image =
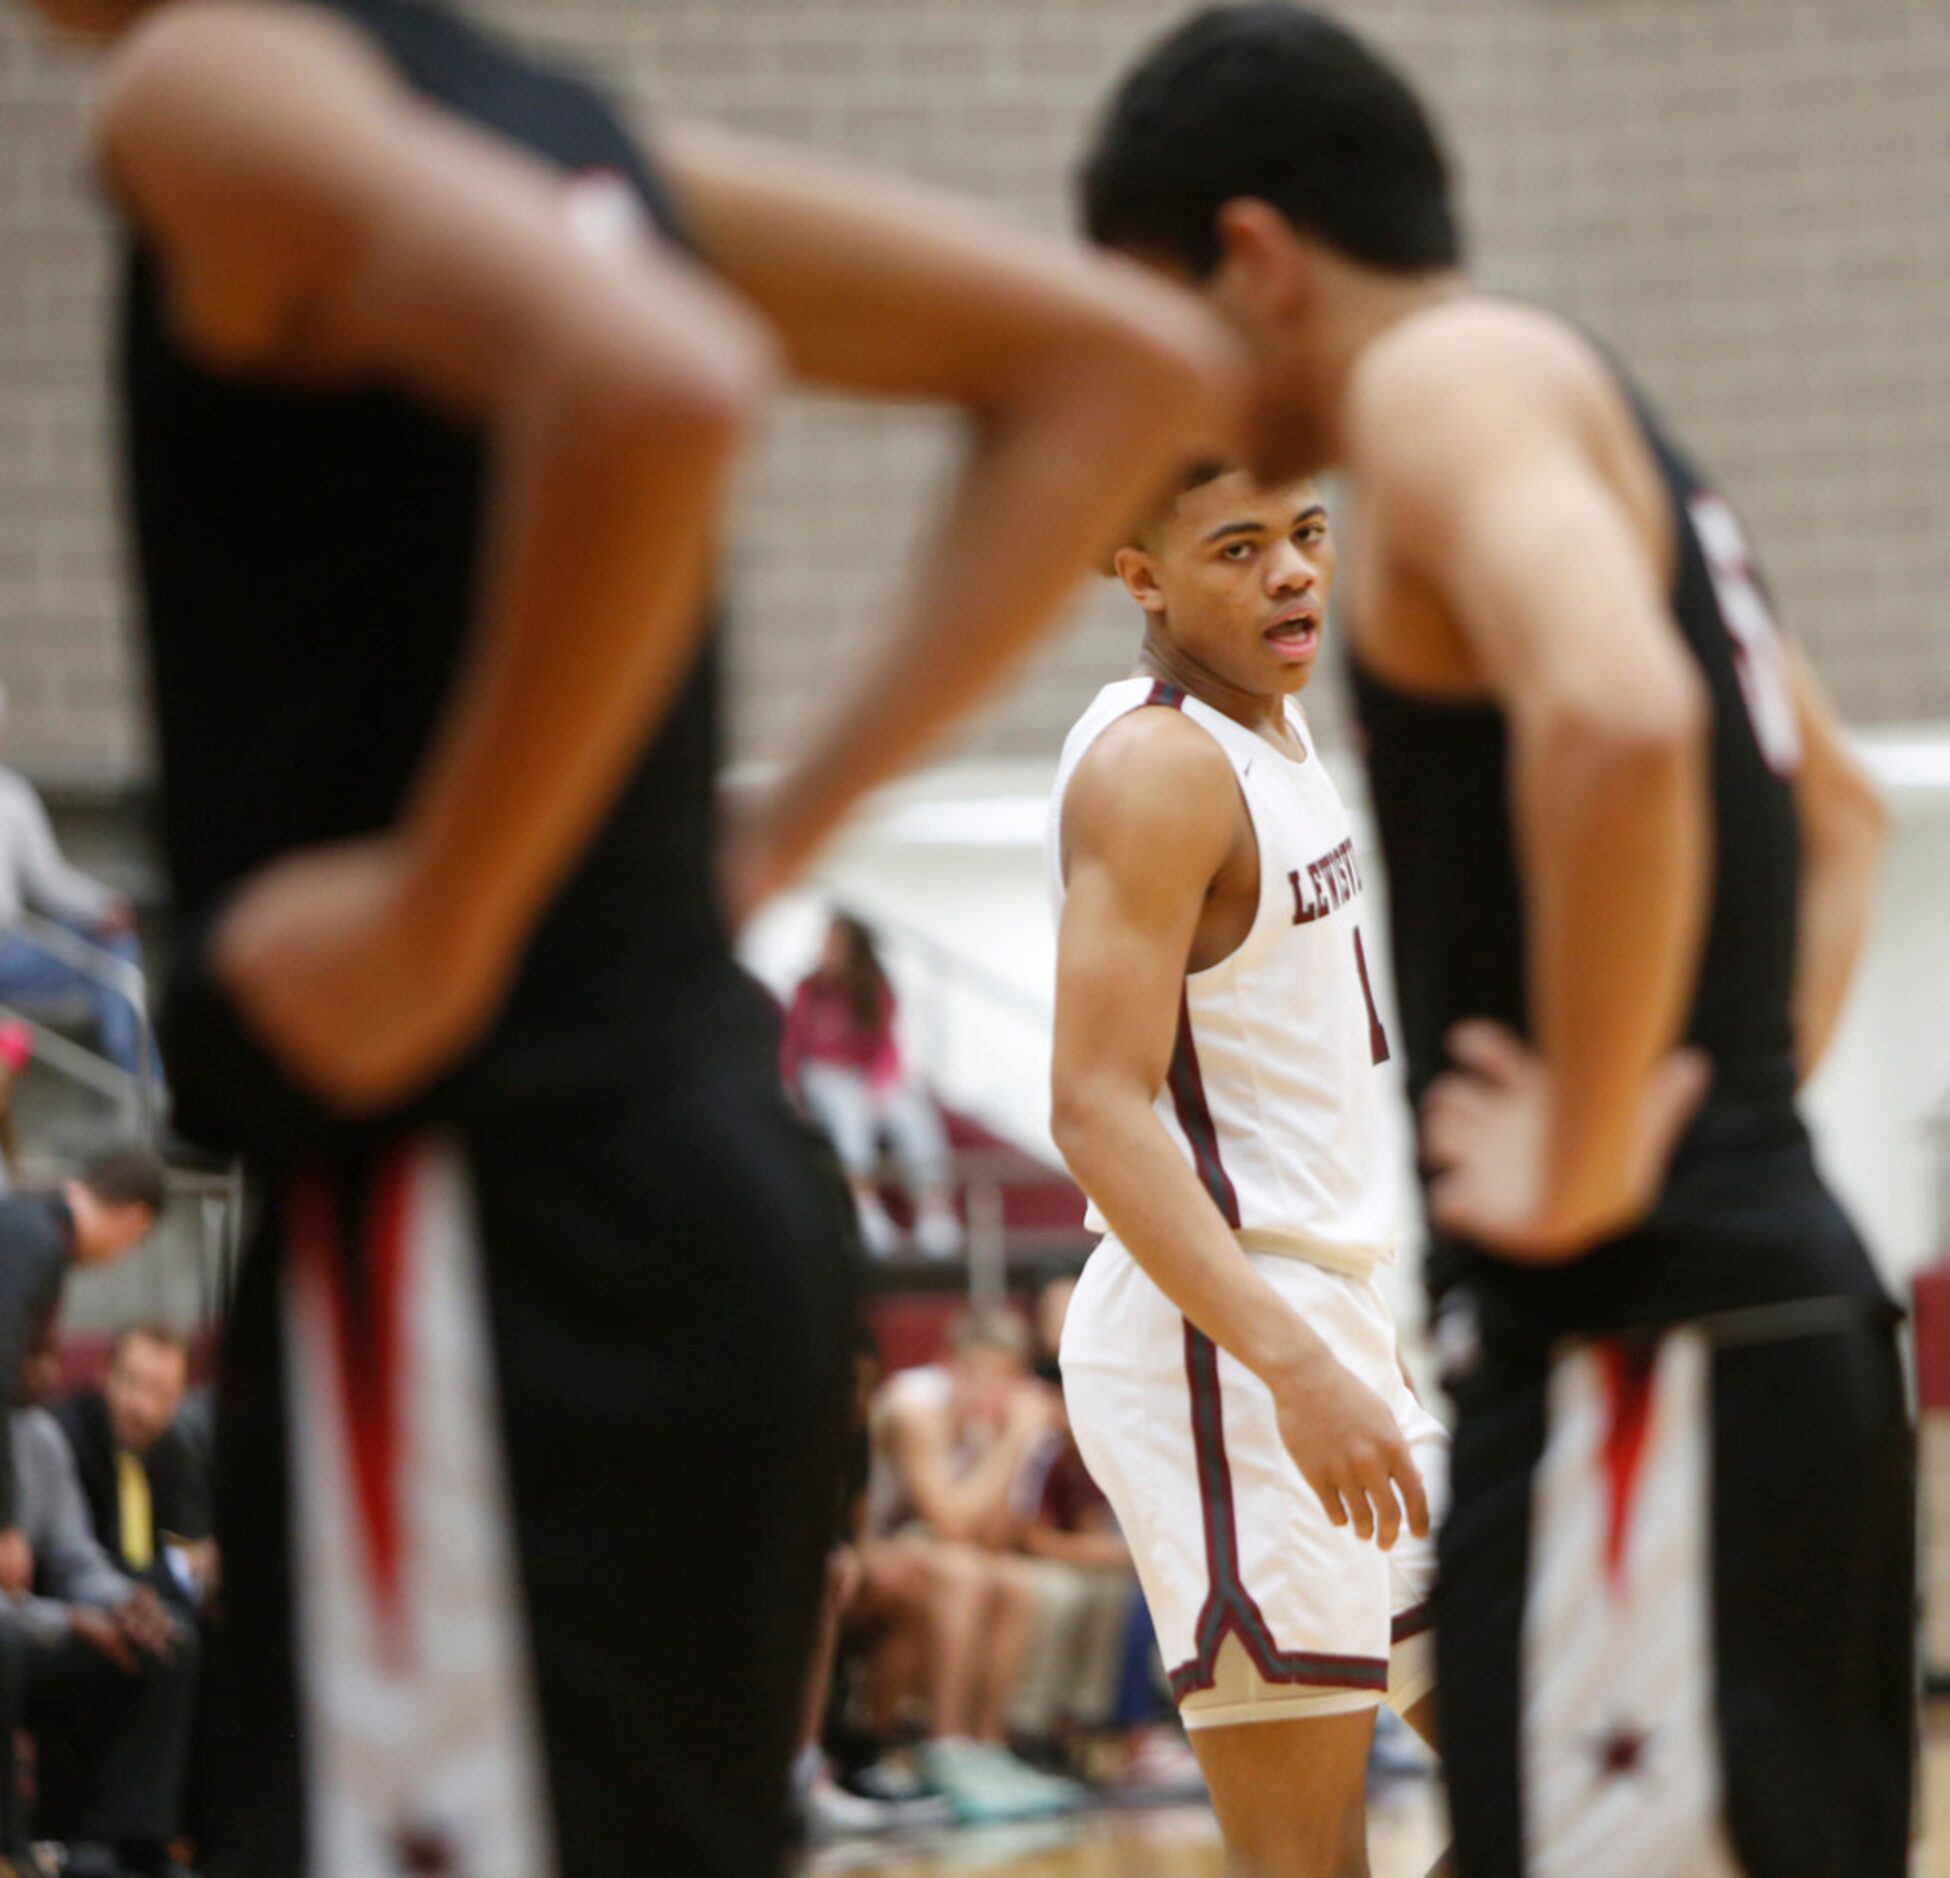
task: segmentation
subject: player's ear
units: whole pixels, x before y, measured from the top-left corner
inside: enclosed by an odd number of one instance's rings
[[[1287,320],[1302,310],[1312,294],[1312,270],[1308,250],[1284,215],[1270,203],[1256,197],[1238,197],[1221,205],[1216,222],[1220,258],[1214,279],[1216,300],[1273,321]]]
[[[1158,584],[1156,563],[1151,555],[1140,547],[1126,546],[1118,550],[1113,558],[1113,570],[1132,597],[1147,613],[1160,614],[1164,611],[1164,598]]]

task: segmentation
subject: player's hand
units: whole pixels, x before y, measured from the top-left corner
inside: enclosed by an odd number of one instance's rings
[[[111,1613],[117,1630],[135,1652],[166,1662],[174,1652],[176,1641],[176,1624],[152,1587],[138,1584],[128,1599]]]
[[[1678,1050],[1656,1066],[1644,1090],[1629,1151],[1602,1190],[1573,1197],[1557,1192],[1550,1160],[1552,1116],[1550,1078],[1542,1057],[1501,1025],[1474,1019],[1454,1027],[1446,1042],[1457,1067],[1432,1085],[1422,1104],[1422,1151],[1432,1176],[1428,1197],[1430,1216],[1438,1226],[1517,1262],[1548,1263],[1571,1257],[1635,1224],[1655,1203],[1673,1151],[1707,1090],[1711,1072],[1701,1052]]]
[[[1060,1408],[1055,1393],[1038,1381],[1026,1379],[1017,1388],[1009,1401],[1004,1424],[1004,1435],[1029,1444],[1056,1427]]]
[[[35,1566],[32,1545],[21,1528],[0,1528],[0,1591],[12,1595],[26,1595],[32,1588]]]
[[[403,841],[386,836],[309,850],[278,861],[251,879],[223,915],[211,938],[213,968],[253,1030],[290,1074],[337,1110],[350,1114],[385,1109],[415,1093],[477,1037],[498,1006],[516,949],[441,920],[416,889]]]
[[[70,1632],[82,1642],[113,1663],[126,1674],[135,1674],[140,1667],[134,1647],[111,1613],[92,1606],[74,1605],[67,1610]]]
[[[1362,1540],[1372,1539],[1386,1552],[1396,1543],[1405,1516],[1412,1534],[1425,1538],[1430,1528],[1425,1488],[1397,1421],[1380,1397],[1331,1356],[1319,1355],[1270,1380],[1282,1441],[1336,1526],[1351,1525]]]

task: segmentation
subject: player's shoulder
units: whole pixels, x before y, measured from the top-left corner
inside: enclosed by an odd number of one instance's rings
[[[1139,705],[1113,720],[1098,733],[1075,766],[1066,801],[1114,805],[1121,819],[1138,822],[1168,819],[1181,812],[1188,797],[1199,810],[1234,792],[1232,764],[1217,739],[1178,708]]]
[[[1063,837],[1066,854],[1093,853],[1115,866],[1122,860],[1154,865],[1182,855],[1190,865],[1214,864],[1230,847],[1241,802],[1231,762],[1215,737],[1178,709],[1139,706],[1114,720],[1098,734],[1071,774],[1063,802]]]
[[[1367,349],[1350,384],[1348,411],[1349,450],[1359,468],[1428,452],[1467,451],[1478,457],[1505,437],[1520,437],[1527,427],[1576,426],[1617,399],[1616,376],[1594,342],[1570,322],[1543,309],[1487,296],[1465,295],[1424,308],[1398,324]]]
[[[105,66],[97,113],[111,117],[161,93],[238,91],[276,94],[281,90],[312,91],[348,74],[371,74],[381,68],[376,55],[353,25],[319,7],[266,7],[257,0],[175,0],[150,12],[119,39]]]
[[[243,195],[246,184],[275,175],[280,150],[357,146],[372,126],[383,123],[400,87],[379,51],[353,24],[318,6],[263,6],[259,0],[175,0],[152,11],[119,40],[104,71],[93,109],[93,141],[111,185],[162,166],[208,175],[226,173],[231,194]]]

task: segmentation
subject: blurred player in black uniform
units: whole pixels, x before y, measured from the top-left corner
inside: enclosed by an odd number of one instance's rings
[[[1358,40],[1308,8],[1263,3],[1201,12],[1148,53],[1119,89],[1084,175],[1091,235],[1203,290],[1255,352],[1257,468],[1267,478],[1338,465],[1359,491],[1350,640],[1379,826],[1389,866],[1397,979],[1435,1237],[1429,1270],[1459,1415],[1437,1611],[1440,1715],[1462,1873],[1691,1878],[1714,1872],[1899,1874],[1908,1854],[1912,1622],[1911,1459],[1892,1305],[1816,1168],[1795,1095],[1832,1035],[1866,927],[1880,812],[1802,660],[1782,643],[1735,515],[1680,454],[1609,358],[1560,319],[1473,292],[1464,278],[1443,153],[1415,94]]]
[[[775,1036],[732,963],[714,884],[715,672],[704,643],[709,571],[729,476],[776,370],[864,393],[950,402],[974,418],[968,461],[881,651],[735,838],[725,865],[740,908],[789,877],[852,800],[927,745],[1054,616],[1077,570],[1181,454],[1230,374],[1230,343],[1188,299],[892,188],[675,127],[643,143],[602,95],[436,7],[403,0],[45,0],[56,22],[114,38],[94,132],[100,175],[131,229],[121,360],[132,501],[160,727],[165,852],[181,909],[202,931],[170,1006],[180,1119],[196,1135],[250,1153],[274,1195],[228,1334],[220,1497],[232,1649],[227,1697],[241,1870],[252,1874],[770,1872],[781,1854],[786,1778],[830,1519],[850,1353],[843,1195],[813,1165],[777,1088]]]

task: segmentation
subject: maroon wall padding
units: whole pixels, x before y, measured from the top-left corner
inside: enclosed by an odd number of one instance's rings
[[[1913,1282],[1914,1332],[1919,1402],[1923,1411],[1950,1412],[1950,1262],[1922,1272]]]

